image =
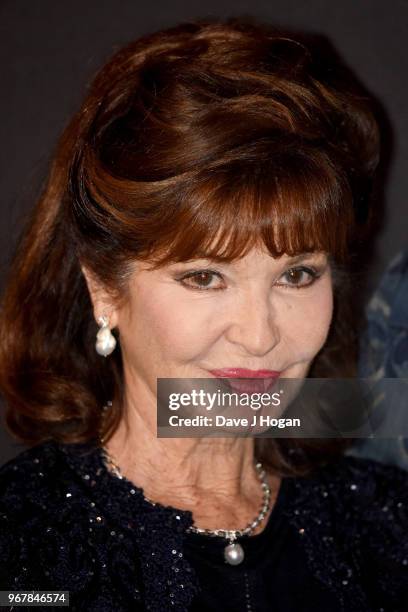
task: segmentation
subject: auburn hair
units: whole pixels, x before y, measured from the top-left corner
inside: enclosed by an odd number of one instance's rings
[[[119,301],[125,299],[132,261],[145,260],[155,266],[202,257],[228,262],[245,255],[254,245],[263,244],[274,257],[318,250],[327,252],[333,265],[335,310],[327,342],[314,361],[309,376],[350,376],[355,372],[356,336],[350,304],[348,270],[370,226],[370,196],[374,174],[379,160],[379,130],[369,95],[322,37],[270,26],[247,17],[222,20],[200,19],[144,36],[117,51],[96,75],[81,106],[61,136],[52,160],[47,184],[22,233],[3,293],[0,316],[0,387],[6,402],[6,425],[10,433],[28,446],[52,439],[64,444],[93,441],[102,426],[105,440],[114,432],[122,415],[123,373],[120,345],[107,360],[96,353],[94,346],[97,326],[81,265],[86,266]],[[344,450],[344,440],[255,439],[257,458],[282,473],[304,472]],[[117,399],[109,416],[102,422],[102,406],[113,397]]]

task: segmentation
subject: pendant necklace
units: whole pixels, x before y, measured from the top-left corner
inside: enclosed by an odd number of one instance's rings
[[[239,530],[212,529],[199,528],[194,525],[189,526],[186,531],[198,534],[213,536],[223,537],[227,540],[227,544],[224,549],[224,558],[225,562],[231,565],[239,565],[243,561],[245,556],[243,547],[240,543],[236,541],[238,537],[251,534],[267,515],[270,507],[271,490],[267,481],[265,470],[260,462],[256,462],[255,466],[261,485],[263,492],[263,501],[259,512],[255,519],[244,528]],[[123,480],[123,475],[104,445],[101,437],[100,439],[101,448],[105,465],[110,467],[114,475]],[[153,505],[157,505],[153,501],[144,496],[145,501]]]

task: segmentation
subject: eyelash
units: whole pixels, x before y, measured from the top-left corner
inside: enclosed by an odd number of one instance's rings
[[[306,266],[299,266],[288,269],[283,275],[284,276],[291,272],[306,272],[311,278],[311,280],[305,284],[299,284],[299,285],[288,283],[278,284],[282,287],[292,289],[302,289],[310,286],[322,275],[316,269]],[[221,274],[211,269],[202,269],[194,272],[190,272],[177,279],[183,286],[189,289],[200,291],[217,291],[225,289],[222,287],[213,288],[199,285],[195,286],[189,285],[184,282],[187,279],[197,277],[202,274],[210,274],[222,278]]]

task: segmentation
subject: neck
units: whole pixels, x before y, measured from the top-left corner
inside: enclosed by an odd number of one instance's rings
[[[182,510],[192,510],[197,527],[213,529],[217,528],[238,529],[254,519],[262,504],[263,492],[255,467],[254,438],[157,438],[155,431],[155,407],[144,411],[128,397],[124,405],[123,416],[118,428],[110,439],[105,443],[105,447],[123,475],[137,486],[142,488],[145,496],[153,501]],[[281,480],[270,474],[267,478],[272,493],[271,507]],[[257,531],[262,530],[262,524]]]

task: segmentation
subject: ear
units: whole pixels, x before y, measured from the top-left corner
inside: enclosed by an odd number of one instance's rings
[[[117,326],[118,320],[117,310],[113,300],[112,296],[91,271],[85,266],[81,264],[81,269],[86,281],[87,286],[93,307],[94,317],[97,322],[100,316],[105,315],[109,320],[109,326],[111,329]]]

